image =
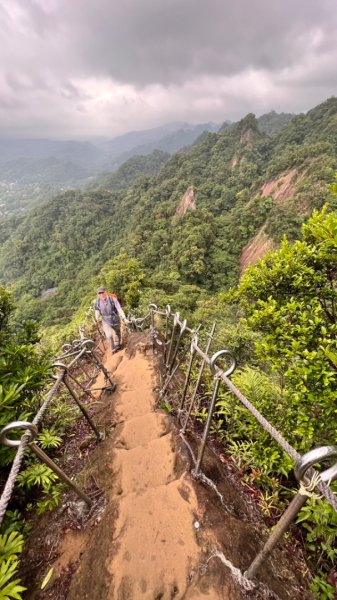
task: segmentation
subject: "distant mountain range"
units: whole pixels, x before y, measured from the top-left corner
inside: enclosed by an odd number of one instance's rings
[[[216,132],[220,129],[220,124],[208,123],[197,125],[190,125],[186,123],[177,123],[178,129],[172,129],[168,127],[164,127],[140,132],[134,132],[106,143],[110,153],[110,160],[113,160],[114,152],[116,153],[112,167],[117,167],[133,156],[138,155],[146,155],[150,154],[155,150],[160,150],[167,153],[172,154],[184,147],[193,144],[203,132]],[[122,146],[126,148],[122,153],[115,151]],[[171,129],[165,133],[165,129]]]
[[[35,206],[55,192],[67,189],[84,187],[103,174],[111,174],[132,157],[151,155],[156,149],[168,156],[178,150],[193,143],[205,131],[217,131],[219,126],[212,123],[193,125],[178,122],[147,130],[130,132],[107,141],[60,141],[44,139],[0,139],[0,220],[10,214],[26,211],[30,207]],[[155,156],[154,161],[150,160],[148,168],[151,173],[159,158]],[[134,173],[138,171],[138,163],[135,164]],[[164,157],[159,160],[160,164]]]
[[[129,132],[110,140],[81,141],[60,141],[44,139],[0,139],[0,220],[9,214],[24,212],[30,207],[35,206],[55,192],[73,188],[78,188],[95,185],[96,178],[99,177],[97,185],[102,185],[102,176],[106,177],[111,190],[112,184],[129,181],[139,172],[152,174],[169,156],[180,150],[202,142],[204,134],[225,130],[231,122],[227,121],[222,126],[212,123],[206,123],[194,125],[178,122],[146,130]],[[273,111],[257,120],[262,131],[271,135],[278,131],[293,115],[283,114],[279,115]],[[134,162],[126,168],[127,175],[126,179],[117,174],[117,179],[110,176],[133,157],[150,156],[148,161]],[[158,150],[162,153],[151,158]]]
[[[181,148],[194,142],[203,131],[217,131],[219,126],[212,123],[193,125],[182,123],[174,123],[165,126],[147,130],[131,132],[107,141],[101,142],[58,141],[43,139],[0,139],[0,180],[19,182],[27,177],[27,167],[31,166],[31,173],[33,177],[39,177],[39,170],[44,171],[49,165],[51,158],[54,169],[59,171],[59,182],[64,183],[80,180],[104,171],[115,169],[129,158],[136,155],[146,155],[158,149],[172,154]],[[80,169],[74,169],[74,175],[69,174],[67,162]],[[62,176],[62,165],[67,168]]]

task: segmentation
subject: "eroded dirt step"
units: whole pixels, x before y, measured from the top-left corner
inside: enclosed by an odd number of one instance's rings
[[[109,563],[108,569],[112,576],[112,581],[109,591],[109,598],[143,598],[147,600],[158,598],[183,598],[189,584],[193,578],[193,573],[198,562],[199,550],[192,518],[197,521],[197,501],[192,487],[182,480],[177,480],[168,484],[149,489],[141,493],[127,495],[120,500],[115,532],[116,545],[112,545],[113,558]]]
[[[171,426],[168,418],[164,415],[160,413],[155,413],[153,412],[139,417],[134,417],[124,422],[121,427],[119,435],[115,442],[115,447],[118,448],[131,449],[140,446],[144,446],[148,443],[165,435],[170,431]]]
[[[114,461],[118,474],[119,487],[122,494],[126,494],[136,492],[140,492],[150,487],[156,487],[162,485],[166,485],[176,478],[175,467],[175,459],[173,451],[173,445],[172,434],[170,433],[157,439],[153,440],[144,446],[139,446],[129,450],[117,449],[114,454]]]

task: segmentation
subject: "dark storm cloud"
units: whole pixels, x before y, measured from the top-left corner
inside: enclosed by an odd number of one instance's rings
[[[95,3],[90,0],[74,0],[64,6],[71,36],[71,28],[79,55],[79,64],[83,70],[89,69],[112,77],[124,82],[132,82],[140,85],[158,82],[166,84],[182,82],[200,75],[232,75],[248,68],[275,71],[297,62],[311,50],[310,46],[316,43],[316,52],[336,51],[337,9],[335,0],[298,0],[294,2],[287,0],[237,0],[233,3],[226,0],[172,0],[165,2],[154,0],[126,0],[122,3],[105,0]]]
[[[154,126],[170,120],[186,120],[195,121],[235,119],[250,111],[261,113],[270,109],[294,111],[306,110],[337,91],[337,6],[335,0],[238,0],[113,0],[0,0],[0,133],[19,134],[21,130],[36,135],[81,136],[101,134],[111,135],[135,128]]]

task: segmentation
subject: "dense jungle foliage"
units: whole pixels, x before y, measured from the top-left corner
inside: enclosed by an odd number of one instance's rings
[[[167,301],[193,323],[217,321],[218,327],[214,348],[230,347],[238,357],[239,368],[233,377],[234,382],[298,450],[303,452],[317,445],[333,443],[337,424],[335,411],[337,356],[336,330],[337,188],[332,184],[337,168],[337,99],[332,98],[305,114],[287,120],[278,132],[271,117],[269,135],[263,131],[254,115],[248,115],[239,122],[225,127],[218,133],[206,133],[195,145],[169,158],[157,155],[159,171],[151,176],[142,172],[149,162],[136,159],[123,166],[119,183],[113,177],[100,180],[98,188],[64,192],[35,209],[23,220],[8,219],[1,225],[0,278],[11,287],[18,306],[17,317],[25,330],[27,320],[35,318],[57,342],[79,325],[98,284],[103,284],[121,298],[126,311],[142,314],[150,301],[164,307]],[[244,467],[244,479],[261,489],[261,508],[269,517],[287,502],[294,486],[291,461],[233,398],[223,391],[218,402],[213,428],[239,466]],[[322,501],[310,500],[299,516],[312,558],[308,557],[313,572],[312,589],[321,600],[333,597],[333,590],[326,582],[326,573],[332,570],[337,555],[336,530],[337,518],[331,507]],[[270,251],[259,263],[247,269],[239,281],[240,268],[246,267],[242,251],[259,234]],[[196,198],[196,209],[179,216],[177,212],[185,192],[192,185]],[[207,412],[206,404],[195,417],[203,421]],[[3,290],[5,302],[12,304],[7,291]]]
[[[50,362],[46,354],[37,348],[38,338],[36,324],[31,322],[21,323],[15,322],[12,318],[14,305],[10,295],[3,286],[0,286],[0,429],[11,422],[19,420],[29,420],[35,415],[40,403],[40,395],[49,372]],[[1,529],[0,540],[0,598],[21,598],[21,593],[24,589],[16,577],[19,564],[18,556],[23,549],[25,524],[20,511],[16,509],[7,511],[5,520]],[[8,466],[14,457],[14,451],[0,446],[0,481],[2,489],[8,473]],[[48,476],[48,469],[44,466],[45,476]],[[46,500],[49,490],[43,499]],[[24,470],[19,477],[24,476]]]
[[[335,443],[337,424],[335,401],[337,393],[337,266],[337,212],[314,211],[313,217],[302,227],[302,239],[291,244],[285,237],[278,250],[268,253],[255,265],[248,268],[242,277],[237,288],[215,298],[204,307],[200,306],[196,314],[197,319],[215,319],[220,325],[218,347],[229,347],[238,355],[240,367],[232,377],[233,381],[270,423],[302,454],[313,448]],[[262,492],[260,506],[267,516],[278,510],[292,494],[290,490],[298,487],[292,476],[293,462],[270,436],[232,395],[223,391],[217,405],[212,429],[224,443],[227,450],[244,472],[244,480],[250,485],[258,484]],[[317,598],[334,598],[335,590],[326,582],[326,573],[333,573],[337,554],[337,515],[328,502],[311,498],[297,518],[297,522],[302,524],[308,552],[307,559],[314,574],[310,585]],[[238,338],[233,336],[230,312],[235,315]],[[206,405],[197,417],[203,421],[207,412]],[[332,184],[331,190],[337,197],[337,184]],[[332,488],[337,491],[336,483],[331,483]],[[241,342],[242,330],[246,335]]]

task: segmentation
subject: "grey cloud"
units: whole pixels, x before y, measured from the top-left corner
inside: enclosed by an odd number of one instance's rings
[[[43,38],[41,42],[47,42],[46,54],[40,47],[42,53],[38,58],[38,65],[48,61],[57,72],[68,67],[73,76],[84,76],[100,75],[141,86],[154,83],[180,83],[200,75],[232,75],[246,68],[278,70],[299,59],[306,54],[312,32],[321,28],[325,45],[330,53],[336,50],[337,24],[337,13],[335,0],[295,0],[238,0],[234,3],[227,0],[133,0],[67,0],[49,1],[20,0],[21,22]],[[316,52],[324,52],[323,44]]]
[[[84,93],[75,85],[70,81],[66,81],[62,83],[60,91],[61,96],[67,99],[84,100],[89,98],[88,94]]]
[[[104,0],[96,4],[87,0],[74,0],[64,7],[69,26],[69,33],[76,41],[78,65],[84,70],[88,68],[121,81],[142,85],[157,82],[165,84],[178,83],[202,74],[231,75],[247,68],[274,70],[283,68],[290,62],[297,61],[306,51],[311,30],[322,28],[334,50],[337,30],[337,12],[334,0],[303,0],[290,3],[283,0],[238,0],[234,3],[223,0],[196,1],[192,0],[172,0],[165,2],[154,0],[126,0],[123,4]]]
[[[218,121],[240,118],[246,112],[261,113],[272,108],[290,111],[306,110],[336,92],[337,78],[337,10],[335,0],[207,0],[0,0],[0,117],[3,127],[21,130],[28,128],[34,135],[61,135],[118,134],[128,129],[154,126],[170,120]],[[6,119],[7,115],[15,113],[16,117]]]
[[[58,11],[55,10],[55,3],[51,0],[8,0],[4,0],[0,9],[2,27],[5,31],[18,32],[22,32],[26,31],[31,34],[35,34],[42,37],[54,30],[58,22]]]
[[[23,109],[25,107],[25,103],[21,100],[17,98],[9,97],[0,97],[0,109],[4,109],[6,111],[15,111]]]
[[[42,77],[37,74],[28,73],[25,71],[20,71],[13,72],[7,71],[5,74],[5,80],[7,85],[11,90],[15,92],[31,91],[44,90],[49,88],[46,82]]]

